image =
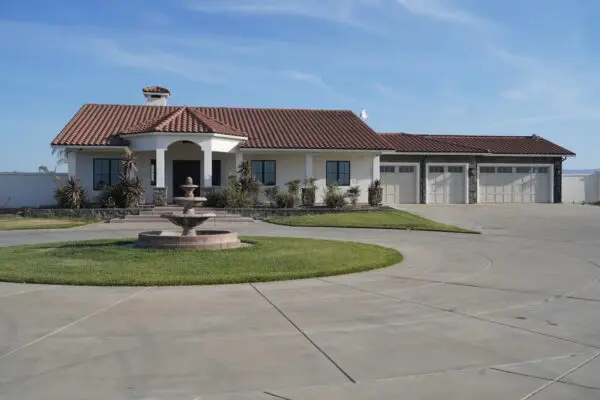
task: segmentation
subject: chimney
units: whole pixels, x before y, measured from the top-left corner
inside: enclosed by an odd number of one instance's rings
[[[169,90],[163,87],[157,86],[148,86],[143,89],[143,94],[146,98],[146,105],[157,106],[167,106],[167,100],[171,94]]]

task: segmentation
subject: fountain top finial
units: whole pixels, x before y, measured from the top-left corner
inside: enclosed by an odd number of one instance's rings
[[[193,181],[192,177],[187,177],[185,180],[185,185],[193,185]]]

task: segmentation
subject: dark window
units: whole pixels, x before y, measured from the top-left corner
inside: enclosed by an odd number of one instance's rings
[[[220,186],[221,184],[221,160],[212,160],[212,186]]]
[[[497,170],[498,173],[511,173],[513,172],[513,168],[511,167],[498,167]]]
[[[528,167],[516,167],[516,173],[528,173],[532,172],[532,168]]]
[[[548,167],[538,167],[537,170],[538,173],[542,174],[546,174],[548,173],[549,169]]]
[[[156,161],[155,159],[151,159],[150,161],[151,186],[155,186],[156,184]]]
[[[398,168],[398,172],[401,173],[413,173],[415,169],[413,166],[401,166],[399,167]]]
[[[326,185],[329,186],[333,185],[346,186],[350,186],[350,161],[326,161]]]
[[[430,166],[429,169],[429,173],[443,173],[444,171],[444,167],[442,166]]]
[[[395,172],[395,167],[393,166],[380,166],[380,172],[383,173],[391,173]]]
[[[119,180],[119,175],[121,168],[121,159],[105,159],[95,158],[93,165],[93,190],[101,190],[104,186],[117,184]]]
[[[453,173],[463,173],[463,167],[461,166],[449,166],[448,168],[448,172]]]
[[[254,175],[263,185],[268,186],[272,186],[276,185],[276,162],[273,160],[252,160],[251,163],[251,168]]]
[[[495,173],[495,167],[480,167],[480,173]]]

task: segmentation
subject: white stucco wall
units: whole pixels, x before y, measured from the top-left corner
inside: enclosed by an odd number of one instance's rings
[[[37,173],[15,172],[0,173],[0,208],[34,207],[55,205],[57,203],[53,197],[55,189],[62,185],[66,181],[67,177],[67,173]]]
[[[317,203],[322,203],[326,187],[326,161],[350,161],[351,177],[351,186],[358,185],[362,191],[358,201],[365,204],[368,200],[367,189],[372,180],[373,172],[373,159],[375,154],[367,152],[332,152],[330,153],[312,153],[313,159],[312,168],[317,187]],[[258,152],[254,153],[243,151],[243,160],[276,160],[276,184],[284,191],[286,182],[298,179],[302,182],[305,178],[306,153],[300,152]],[[172,187],[181,183],[173,182],[173,160],[202,160],[203,156],[202,150],[197,144],[177,142],[169,146],[165,154],[165,182],[168,192],[168,198],[172,198]],[[100,193],[93,190],[93,158],[118,158],[122,156],[122,151],[80,151],[75,154],[76,175],[81,181],[92,198]],[[146,202],[151,203],[152,199],[153,188],[150,184],[150,170],[151,160],[156,158],[154,151],[137,151],[138,173],[144,184],[146,192]],[[227,183],[228,176],[236,171],[235,153],[226,153],[212,152],[213,160],[221,160],[221,181],[223,188]],[[344,186],[340,188],[344,193],[350,186]]]
[[[316,178],[317,191],[316,198],[317,203],[322,203],[326,188],[326,161],[350,161],[351,182],[351,186],[357,185],[361,188],[361,194],[359,198],[359,203],[367,203],[368,199],[368,194],[367,189],[372,180],[373,159],[374,153],[361,153],[333,152],[331,153],[312,153],[313,157],[312,169],[313,171],[313,178]],[[298,179],[302,181],[305,179],[305,167],[306,153],[296,152],[262,153],[255,153],[243,152],[244,160],[276,160],[276,184],[283,190],[285,190],[285,183],[294,180]],[[350,186],[341,186],[340,188],[344,193]]]
[[[562,177],[562,199],[563,203],[577,203],[588,202],[588,203],[600,201],[600,173],[591,173],[586,174],[564,174]]]

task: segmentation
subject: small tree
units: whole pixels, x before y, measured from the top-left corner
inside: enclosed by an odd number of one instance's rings
[[[317,179],[313,178],[308,178],[304,180],[304,186],[302,189],[302,205],[306,207],[314,207],[316,200],[316,192],[317,188],[315,183]]]
[[[240,187],[241,192],[244,198],[245,203],[251,202],[255,204],[258,200],[258,196],[261,184],[258,180],[254,175],[251,169],[251,165],[249,161],[244,161],[239,165],[238,172],[239,176],[238,180]]]
[[[369,205],[373,207],[377,207],[381,206],[383,198],[383,192],[382,181],[378,179],[373,181],[368,188],[368,201]]]

